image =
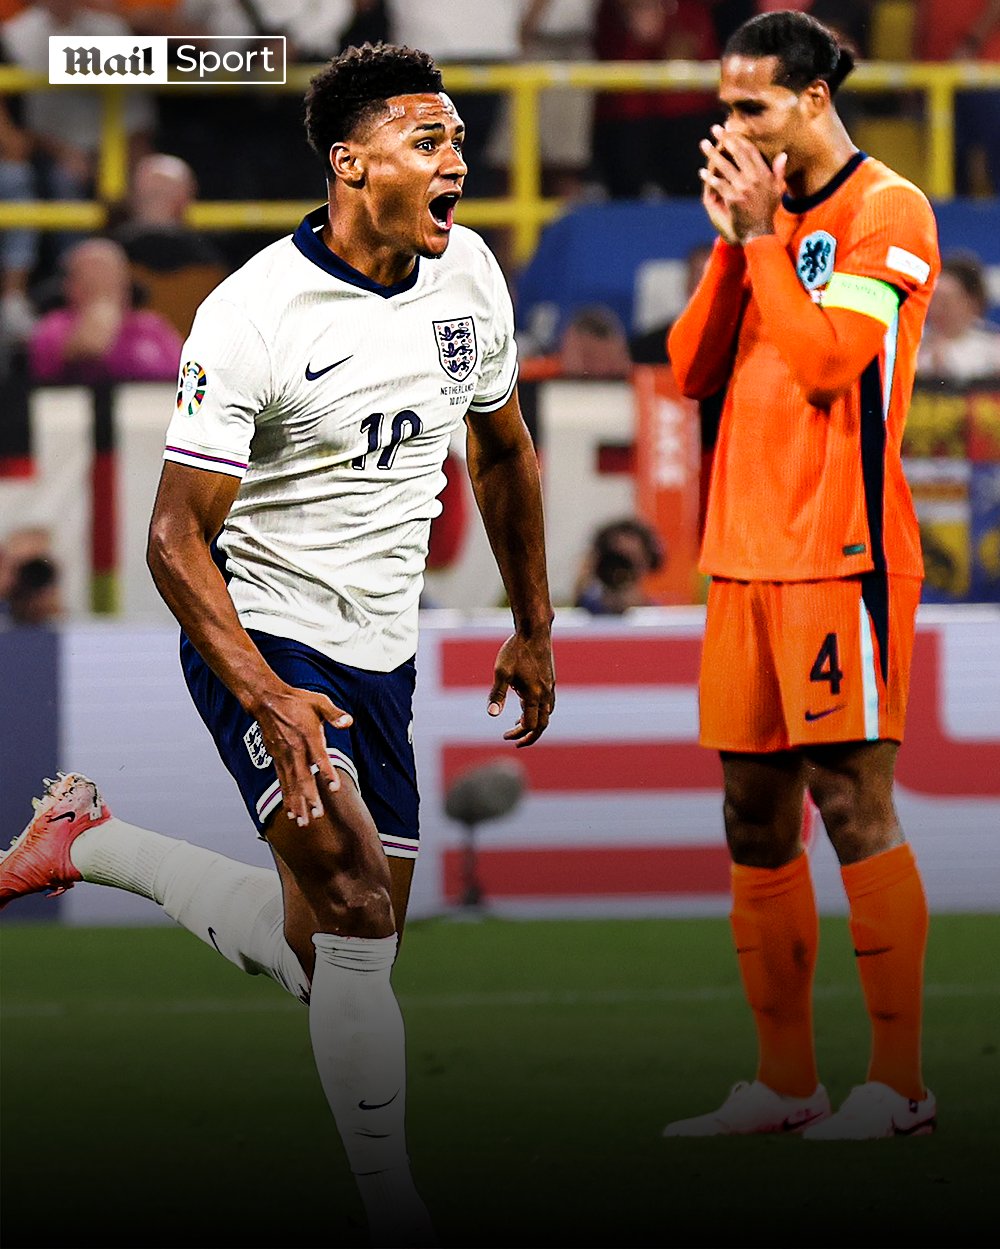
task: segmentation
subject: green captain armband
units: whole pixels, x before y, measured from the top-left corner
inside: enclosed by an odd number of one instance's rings
[[[822,296],[822,308],[844,308],[873,318],[888,327],[896,317],[900,301],[897,291],[892,286],[880,280],[835,271]]]

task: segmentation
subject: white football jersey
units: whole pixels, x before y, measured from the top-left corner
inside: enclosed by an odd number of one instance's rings
[[[308,215],[294,234],[267,247],[217,287],[200,307],[183,350],[176,411],[167,432],[166,460],[243,479],[220,538],[232,598],[243,626],[298,640],[333,658],[364,669],[388,672],[415,654],[418,605],[431,520],[441,511],[442,467],[451,437],[469,409],[487,413],[503,407],[513,391],[517,371],[511,302],[497,262],[477,234],[456,225],[443,258],[418,260],[411,277],[392,287],[381,287],[331,253],[319,236],[328,215],[325,206]]]

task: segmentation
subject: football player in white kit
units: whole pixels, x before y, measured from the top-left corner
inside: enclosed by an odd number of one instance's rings
[[[313,81],[307,97],[307,135],[326,168],[329,202],[223,282],[202,304],[184,348],[178,396],[150,531],[149,562],[157,586],[182,626],[182,665],[194,700],[276,861],[275,874],[113,819],[93,783],[75,772],[52,781],[31,822],[4,857],[0,905],[26,893],[68,888],[81,879],[142,893],[244,970],[268,974],[308,1004],[316,1064],[365,1205],[374,1244],[433,1244],[432,1226],[410,1176],[404,1133],[405,1069],[402,1022],[389,977],[403,923],[418,841],[417,798],[410,733],[418,602],[431,519],[438,513],[443,463],[452,433],[465,418],[472,485],[510,600],[516,630],[499,651],[487,711],[500,715],[508,688],[521,698],[521,718],[503,737],[527,747],[544,731],[555,700],[538,465],[517,401],[512,307],[499,266],[478,236],[452,222],[467,170],[462,157],[463,126],[429,57],[411,49],[366,45],[335,58]]]

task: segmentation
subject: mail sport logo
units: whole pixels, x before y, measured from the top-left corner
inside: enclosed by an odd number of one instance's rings
[[[198,362],[188,361],[181,367],[176,404],[178,411],[182,410],[189,416],[195,415],[202,403],[207,385],[207,376],[203,367]]]
[[[450,320],[433,322],[440,364],[451,379],[457,382],[464,381],[474,369],[478,356],[478,351],[473,317],[463,317]]]

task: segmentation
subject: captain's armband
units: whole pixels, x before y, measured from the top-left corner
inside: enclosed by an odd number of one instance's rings
[[[835,271],[822,296],[821,306],[826,309],[841,308],[860,313],[878,321],[887,327],[891,325],[897,315],[900,299],[898,291],[886,282],[876,279]]]

